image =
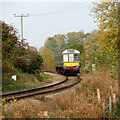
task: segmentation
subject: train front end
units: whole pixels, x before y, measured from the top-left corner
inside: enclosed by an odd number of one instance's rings
[[[63,58],[63,69],[65,73],[71,73],[76,74],[80,72],[81,63],[80,60],[80,52],[78,50],[72,49],[68,49],[62,52]]]

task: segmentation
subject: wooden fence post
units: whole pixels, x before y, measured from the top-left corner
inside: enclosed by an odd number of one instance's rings
[[[103,113],[105,108],[105,103],[104,102],[102,103],[103,107]]]
[[[109,98],[109,111],[111,115],[112,106],[112,103],[111,96]]]
[[[116,107],[116,96],[114,92],[113,96],[113,100],[114,110]]]
[[[113,90],[111,85],[110,88],[110,95],[113,96]]]
[[[96,64],[92,64],[92,72],[94,73],[96,69]]]
[[[114,92],[113,97],[113,103],[117,102],[116,101],[116,96]]]
[[[98,101],[100,104],[101,99],[100,101],[100,92],[98,88],[97,91]]]

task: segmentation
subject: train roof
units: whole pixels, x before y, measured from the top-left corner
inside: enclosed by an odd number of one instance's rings
[[[75,54],[75,53],[79,54],[81,53],[77,50],[73,49],[67,49],[62,52],[57,53],[55,56],[56,57],[63,54],[71,53]]]
[[[62,54],[69,53],[79,53],[77,54],[81,53],[77,50],[73,49],[67,49],[63,51]]]
[[[58,56],[62,54],[62,52],[60,52],[55,55],[56,56]]]

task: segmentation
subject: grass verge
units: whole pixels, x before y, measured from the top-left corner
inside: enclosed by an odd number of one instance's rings
[[[12,73],[3,73],[2,78],[2,92],[4,93],[9,92],[22,90],[34,88],[42,86],[42,83],[49,79],[50,77],[51,79],[51,76],[43,73],[41,72],[39,76],[34,75],[26,73],[17,72],[17,74],[16,72],[17,78],[15,82],[12,78],[12,75],[16,75]]]

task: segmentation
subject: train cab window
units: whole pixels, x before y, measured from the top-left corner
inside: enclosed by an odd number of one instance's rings
[[[74,55],[73,54],[69,54],[69,62],[73,62],[74,60]]]
[[[74,57],[75,61],[80,61],[79,54],[74,54]]]
[[[64,54],[63,57],[63,62],[68,62],[68,54]]]

